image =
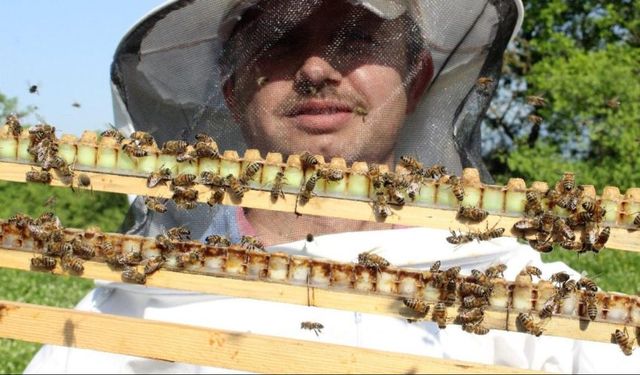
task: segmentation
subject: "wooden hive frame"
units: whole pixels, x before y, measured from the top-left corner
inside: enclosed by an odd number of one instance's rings
[[[85,133],[80,140],[63,136],[60,154],[90,178],[92,190],[170,198],[172,193],[166,186],[147,189],[146,178],[150,172],[167,165],[177,173],[198,173],[205,170],[238,176],[250,160],[259,160],[263,163],[258,179],[240,201],[226,196],[223,204],[360,220],[381,221],[372,214],[368,179],[364,173],[368,167],[363,163],[355,163],[349,169],[341,159],[331,160],[332,166],[346,171],[348,177],[338,184],[322,183],[318,195],[304,205],[298,205],[296,184],[285,192],[285,198],[272,202],[264,185],[271,181],[277,171],[283,170],[289,180],[302,184],[308,176],[300,167],[299,157],[293,156],[283,163],[280,154],[269,154],[264,161],[256,150],[248,150],[242,159],[233,151],[226,151],[221,158],[193,164],[179,163],[158,153],[136,160],[131,159],[116,146],[103,139],[99,144],[94,133]],[[352,292],[338,291],[306,285],[279,285],[277,296],[266,291],[275,290],[272,280],[252,280],[167,271],[163,270],[149,279],[148,285],[223,294],[301,304],[407,317],[401,312],[398,295],[357,294],[355,301]],[[468,227],[479,228],[496,224],[512,227],[522,212],[526,187],[523,180],[514,179],[505,187],[480,184],[475,170],[466,170],[462,179],[466,190],[464,205],[485,207],[491,213],[485,221]],[[461,224],[456,217],[456,202],[450,188],[433,181],[424,185],[416,202],[397,209],[385,221],[392,223],[439,228],[451,228]],[[608,247],[631,251],[640,251],[640,234],[632,223],[640,207],[638,188],[630,189],[623,196],[616,187],[607,187],[600,198],[594,195],[596,191],[587,187],[586,196],[600,201],[610,210],[604,222],[613,227]],[[46,308],[7,302],[0,303],[0,335],[24,340],[84,347],[164,359],[229,367],[229,362],[215,360],[206,362],[194,357],[169,358],[157,353],[142,353],[131,348],[94,346],[87,341],[70,342],[58,333],[25,334],[19,311],[28,311],[27,315]],[[544,333],[573,338],[609,342],[611,332],[630,323],[637,326],[639,302],[631,297],[602,294],[598,296],[600,304],[607,307],[614,300],[628,308],[627,321],[611,322],[606,319],[590,322],[575,316],[555,316]],[[25,134],[15,141],[15,154],[3,152],[12,139],[0,137],[0,180],[25,182],[25,173],[33,168],[25,144]],[[491,371],[504,372],[504,368],[460,363],[452,361],[400,357],[387,359],[387,364],[411,363],[409,370],[428,364],[429,372],[447,371],[458,366],[469,366],[470,371],[480,372]],[[516,321],[509,301],[506,309],[488,310],[485,321],[489,328],[516,330]],[[0,253],[0,266],[28,270],[30,253],[15,251],[15,247],[4,243]],[[88,262],[84,277],[106,280],[119,281],[119,277],[102,262]],[[542,292],[530,283],[506,287],[510,294],[529,293],[528,303],[535,303],[535,296]],[[367,368],[344,364],[332,371],[361,371]],[[257,371],[247,363],[232,362],[231,368]],[[198,185],[199,201],[206,201],[209,188]],[[82,315],[72,310],[58,312],[72,321]],[[323,366],[310,368],[302,366],[293,371],[318,371],[328,369]],[[68,182],[54,177],[51,186],[69,186]],[[253,337],[261,343],[274,342],[272,338]],[[106,158],[111,159],[117,169],[107,168]],[[255,347],[250,347],[248,356],[259,355]],[[330,345],[319,344],[322,351],[331,352]],[[531,189],[544,190],[543,184],[534,183]],[[149,322],[125,322],[141,327]],[[365,351],[353,348],[358,354],[367,359]],[[401,372],[407,366],[394,366],[389,367]],[[286,365],[273,371],[294,370]],[[361,180],[359,188],[350,181]],[[454,307],[448,316],[456,316]],[[15,321],[8,318],[19,314]],[[219,332],[215,335],[226,335],[230,333]],[[583,329],[575,330],[576,323]],[[338,353],[343,348],[332,348]],[[55,327],[61,320],[50,324]],[[64,273],[57,268],[54,273]]]

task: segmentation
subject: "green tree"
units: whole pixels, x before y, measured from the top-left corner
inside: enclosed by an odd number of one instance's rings
[[[553,182],[558,180],[562,171],[575,171],[579,183],[595,185],[599,190],[606,185],[615,185],[623,189],[640,185],[640,175],[636,172],[640,166],[637,150],[640,145],[640,26],[640,0],[611,1],[593,0],[582,1],[545,0],[525,3],[525,19],[521,33],[507,52],[499,91],[485,122],[484,148],[486,161],[497,180],[502,182],[509,177],[523,177],[527,181],[539,180]],[[542,107],[536,107],[527,103],[527,95],[543,96],[548,103]],[[538,116],[543,120],[538,124],[530,115]]]

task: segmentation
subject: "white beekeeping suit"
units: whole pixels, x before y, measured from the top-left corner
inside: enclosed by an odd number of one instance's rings
[[[222,150],[259,149],[263,156],[268,152],[291,154],[306,150],[329,157],[342,156],[349,162],[393,163],[402,155],[412,155],[427,165],[442,164],[458,176],[464,167],[478,168],[485,183],[492,181],[480,159],[480,123],[495,90],[505,48],[522,23],[523,7],[520,0],[194,0],[171,1],[150,13],[126,34],[115,53],[111,76],[117,126],[127,134],[137,129],[151,133],[159,144],[170,139],[192,140],[198,132],[213,136]],[[110,283],[98,286],[78,304],[77,309],[223,329],[483,363],[558,372],[636,372],[640,367],[639,354],[626,358],[615,345],[492,330],[485,336],[470,335],[453,325],[442,331],[432,322],[410,324],[405,320],[352,312]],[[300,219],[280,215],[268,226],[260,225],[264,214],[227,206],[208,207],[204,204],[187,211],[170,204],[166,214],[149,212],[140,198],[133,203],[123,229],[128,233],[153,237],[169,227],[188,225],[195,240],[219,233],[238,243],[242,235],[265,236],[267,249],[352,262],[360,252],[379,247],[378,254],[400,267],[426,268],[440,259],[444,268],[460,264],[463,273],[504,262],[508,267],[504,277],[512,280],[526,264],[540,267],[545,278],[562,270],[580,276],[562,263],[542,264],[539,253],[509,237],[455,247],[445,241],[450,232],[423,228],[383,229],[356,224],[344,225],[335,219]],[[160,361],[79,349],[45,346],[35,357],[25,372],[229,372],[231,370]],[[325,327],[320,335],[299,328],[302,321],[321,321]],[[316,236],[311,244],[301,240],[309,232]]]

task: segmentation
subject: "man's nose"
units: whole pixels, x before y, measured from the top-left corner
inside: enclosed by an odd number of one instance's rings
[[[295,80],[296,85],[304,88],[307,86],[311,86],[315,88],[319,88],[327,84],[337,84],[342,78],[341,73],[336,69],[332,65],[327,59],[319,56],[309,56],[304,62],[300,68],[296,73]]]

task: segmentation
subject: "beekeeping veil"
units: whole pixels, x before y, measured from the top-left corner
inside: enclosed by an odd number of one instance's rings
[[[246,148],[257,148],[244,142],[248,133],[238,123],[245,120],[228,109],[234,103],[225,97],[225,83],[241,81],[256,61],[274,58],[272,49],[286,47],[300,25],[318,12],[330,0],[189,0],[171,2],[158,8],[136,25],[122,40],[115,54],[111,72],[117,126],[126,133],[135,129],[150,132],[159,144],[170,139],[193,141],[195,133],[205,132],[215,138],[221,150],[238,150],[241,156]],[[408,67],[398,87],[385,87],[390,103],[403,93],[409,92],[423,66],[414,62],[426,55],[431,58],[433,73],[414,110],[409,112],[395,139],[369,136],[373,127],[388,123],[394,108],[384,105],[368,108],[361,134],[369,151],[391,145],[396,160],[402,155],[411,155],[428,165],[442,163],[452,172],[459,175],[463,167],[479,168],[485,181],[491,180],[480,158],[480,122],[489,104],[501,69],[503,52],[521,22],[522,6],[520,0],[343,0],[352,6],[335,33],[343,36],[349,33],[364,15],[373,15],[387,21],[402,20],[402,33],[376,33],[378,49],[375,56],[379,65]],[[176,222],[187,222],[204,234],[213,214],[206,206],[191,211],[172,210],[169,215],[151,220],[138,199],[125,226],[135,233],[153,234],[158,223],[166,227]],[[337,69],[345,59],[360,59],[359,48],[344,44],[344,38],[336,37],[337,41],[316,52]],[[282,125],[276,132],[283,149],[260,151],[297,152],[304,150],[295,132]],[[353,155],[325,155],[325,157],[342,156],[351,161],[366,161],[367,152]],[[233,221],[235,215],[223,208],[213,213],[218,218],[224,216]],[[407,52],[389,52],[389,48],[398,48],[397,39],[403,39]],[[278,64],[287,65],[287,55],[278,57]],[[230,232],[227,223],[215,230]],[[479,77],[490,77],[479,84]],[[379,40],[381,34],[389,40]],[[259,91],[260,83],[253,86]]]

